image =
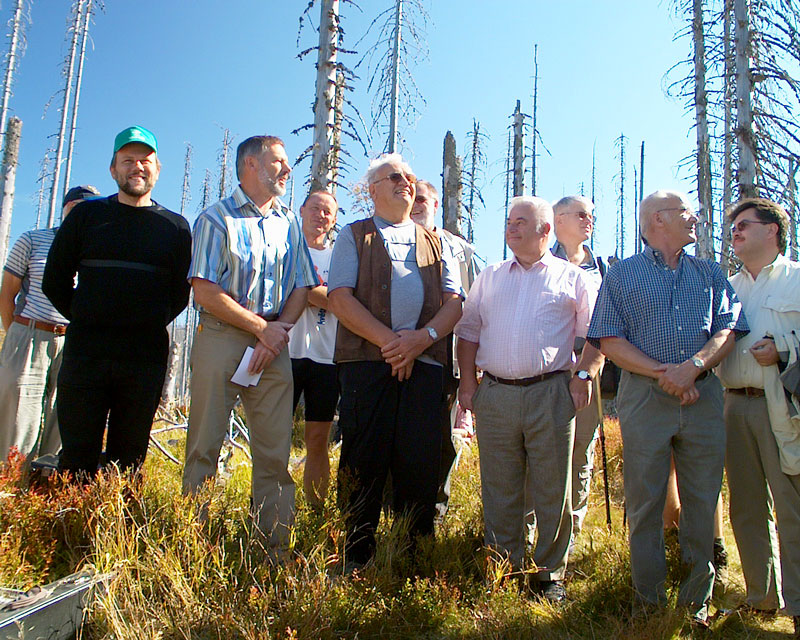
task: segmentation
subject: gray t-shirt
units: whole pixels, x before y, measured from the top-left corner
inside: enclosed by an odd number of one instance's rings
[[[424,298],[423,284],[416,261],[416,224],[412,221],[399,224],[392,224],[376,215],[373,219],[392,262],[391,291],[391,314],[392,330],[415,329],[422,309]],[[356,288],[359,264],[355,240],[349,224],[339,234],[334,245],[328,280],[328,288],[329,292],[341,287]],[[443,242],[442,261],[442,292],[464,295],[458,280],[458,267],[450,249]]]

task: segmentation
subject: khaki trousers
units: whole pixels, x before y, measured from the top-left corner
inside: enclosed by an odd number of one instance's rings
[[[781,472],[778,446],[771,430],[765,398],[752,398],[726,392],[724,410],[727,433],[726,463],[730,493],[730,518],[740,555],[747,591],[747,603],[759,609],[783,608],[785,599],[786,613],[795,616],[800,615],[800,475],[788,475]]]
[[[540,580],[561,580],[564,576],[572,530],[571,499],[571,466],[575,412],[568,385],[570,376],[565,373],[526,387],[501,384],[484,377],[473,399],[480,458],[481,482],[485,524],[485,543],[508,556],[514,570],[522,568],[525,551],[524,523],[526,498],[535,511],[539,533],[534,559]]]
[[[29,459],[48,453],[57,453],[61,447],[55,404],[56,383],[62,359],[64,337],[13,321],[7,332],[0,354],[0,462],[5,461],[11,447],[15,446]]]
[[[597,385],[593,385],[591,402],[588,406],[582,409],[576,414],[575,427],[575,437],[572,462],[572,504],[573,534],[576,538],[579,534],[588,511],[588,501],[594,465],[596,442],[599,432],[600,419],[597,403],[594,395]]]
[[[258,385],[244,388],[230,381],[247,347],[255,344],[254,336],[203,313],[194,340],[191,358],[191,402],[183,483],[184,493],[193,493],[207,480],[215,476],[220,450],[229,426],[229,417],[237,397],[241,398],[247,420],[253,464],[252,479],[252,505],[255,524],[268,539],[270,546],[285,547],[294,516],[295,487],[287,468],[291,443],[293,386],[291,364],[288,349],[283,349],[280,354],[264,371]]]

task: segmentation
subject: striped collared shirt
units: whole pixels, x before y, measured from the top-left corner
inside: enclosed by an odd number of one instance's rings
[[[699,351],[714,334],[724,329],[733,329],[738,337],[749,332],[741,304],[734,290],[717,264],[681,253],[677,268],[673,270],[664,261],[661,253],[647,246],[642,252],[612,265],[603,281],[588,334],[589,341],[599,348],[599,339],[606,337],[622,337],[650,357],[661,363],[681,363]]]
[[[571,369],[573,362],[573,344],[576,336],[585,337],[596,293],[582,270],[566,261],[557,259],[547,250],[541,259],[526,270],[515,258],[488,267],[481,272],[473,284],[464,306],[462,318],[454,329],[459,338],[479,344],[475,363],[480,369],[503,378],[524,378],[554,371]]]
[[[67,320],[55,309],[50,301],[42,292],[41,285],[49,250],[58,228],[49,228],[24,232],[11,248],[5,267],[6,271],[22,280],[21,290],[16,302],[15,314],[31,319],[56,324],[67,324]]]
[[[188,277],[205,279],[217,284],[242,306],[259,315],[279,314],[292,291],[297,287],[313,287],[319,284],[298,219],[283,203],[278,202],[278,207],[263,215],[239,185],[230,196],[216,203],[202,212],[194,224],[192,259]]]

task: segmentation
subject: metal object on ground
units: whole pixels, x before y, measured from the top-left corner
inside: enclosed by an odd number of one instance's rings
[[[103,590],[114,574],[93,574],[89,572],[79,572],[42,587],[34,587],[27,592],[11,589],[0,589],[0,640],[65,640],[75,637],[84,619],[84,611],[97,589]]]

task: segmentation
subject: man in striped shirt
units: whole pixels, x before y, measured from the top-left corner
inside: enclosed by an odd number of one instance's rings
[[[535,508],[539,535],[534,555],[536,584],[532,586],[549,602],[565,600],[564,580],[572,527],[570,484],[575,413],[589,404],[593,376],[598,373],[602,359],[597,349],[587,346],[576,368],[573,352],[574,338],[586,336],[596,291],[581,268],[553,256],[546,246],[554,223],[551,205],[540,198],[522,196],[512,199],[505,236],[514,258],[484,269],[473,284],[454,334],[458,336],[457,354],[462,373],[458,397],[463,407],[476,413],[486,544],[507,555],[515,571],[523,568],[525,549],[524,523],[526,495]],[[485,372],[479,386],[476,377],[476,366]]]
[[[253,463],[252,478],[252,500],[255,522],[276,552],[286,545],[294,511],[294,484],[287,470],[291,439],[293,389],[291,364],[288,350],[289,330],[307,307],[308,289],[319,285],[298,218],[278,199],[286,193],[286,183],[291,170],[283,142],[275,136],[253,136],[242,142],[237,149],[237,174],[240,184],[231,195],[201,212],[194,226],[192,263],[189,272],[200,317],[192,352],[191,403],[182,490],[190,494],[215,475],[220,449],[228,428],[229,415],[238,396],[241,400],[247,417]],[[257,384],[245,387],[230,381],[248,346],[254,349],[248,368],[250,374],[262,374]]]
[[[0,462],[4,461],[11,447],[16,446],[28,459],[49,453],[57,453],[61,445],[55,408],[55,392],[67,321],[53,306],[41,290],[41,282],[49,250],[58,228],[30,230],[22,234],[12,248],[4,268],[2,288],[0,292],[0,315],[6,335],[0,355]],[[76,186],[69,190],[62,201],[62,220],[75,205],[87,198],[100,195],[94,186]]]

